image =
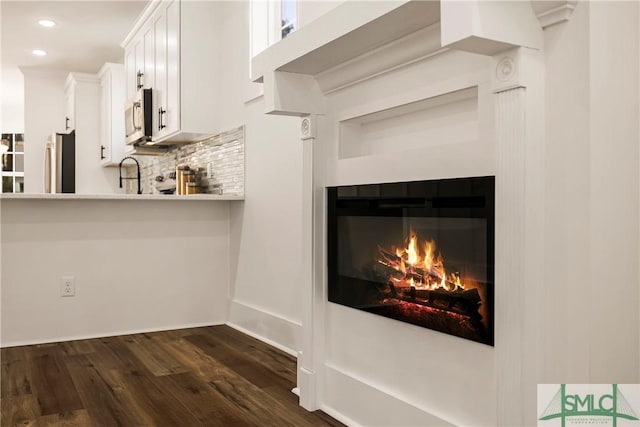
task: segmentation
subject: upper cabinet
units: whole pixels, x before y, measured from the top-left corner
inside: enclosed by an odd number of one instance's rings
[[[101,132],[104,128],[101,108],[102,83],[97,74],[79,73],[74,72],[69,74],[65,83],[65,92],[67,96],[67,116],[71,119],[69,124],[75,132],[75,192],[79,194],[113,193],[117,181],[115,175],[103,169],[99,157],[99,143],[102,137]]]
[[[172,0],[157,0],[150,3],[138,20],[124,42],[127,98],[131,99],[139,88],[152,88],[152,118],[153,128],[152,141],[146,145],[167,145],[197,141],[220,131],[216,118],[217,107],[215,88],[215,77],[212,72],[216,67],[215,52],[210,48],[216,36],[216,7],[220,7],[217,2],[203,2]]]
[[[124,117],[123,108],[125,104],[125,70],[123,64],[105,63],[98,73],[100,81],[100,126],[99,149],[100,162],[104,166],[117,166],[125,155],[124,149],[125,145]]]
[[[126,95],[126,99],[132,99],[135,95],[136,91],[143,88],[152,88],[155,82],[154,77],[154,32],[151,23],[147,23],[144,27],[142,27],[133,40],[129,44],[125,50]]]
[[[65,108],[65,121],[63,129],[63,133],[67,133],[75,128],[75,84],[67,83],[65,90],[65,97],[66,101]]]

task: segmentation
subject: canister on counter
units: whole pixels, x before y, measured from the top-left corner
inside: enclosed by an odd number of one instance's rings
[[[182,166],[178,166],[176,169],[176,194],[179,195],[185,194],[185,185],[184,174],[190,169],[188,165],[184,165]]]
[[[188,182],[186,185],[186,194],[189,195],[196,194],[200,193],[200,188],[196,182]]]
[[[187,187],[189,183],[195,183],[196,181],[195,171],[191,170],[184,170],[183,172],[182,189],[181,194],[189,194],[187,191]]]

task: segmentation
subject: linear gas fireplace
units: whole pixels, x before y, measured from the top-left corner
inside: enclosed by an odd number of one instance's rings
[[[470,178],[333,187],[328,188],[328,287],[329,301],[493,346],[494,254],[494,177],[474,177]]]

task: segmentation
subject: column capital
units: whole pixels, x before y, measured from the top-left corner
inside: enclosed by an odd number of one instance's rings
[[[542,69],[540,66],[540,55],[537,50],[521,47],[505,51],[495,55],[492,58],[492,68],[491,87],[493,93],[498,93],[503,91],[520,87],[526,87],[530,85],[538,72]]]
[[[317,136],[317,124],[316,115],[308,115],[301,118],[300,125],[300,139],[303,141],[311,139],[315,139]]]

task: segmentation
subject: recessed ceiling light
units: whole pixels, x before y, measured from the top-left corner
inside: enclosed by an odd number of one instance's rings
[[[53,21],[44,19],[43,20],[39,20],[38,22],[41,26],[48,27],[52,27],[56,25],[57,24]]]
[[[39,49],[34,49],[33,51],[32,49],[32,54],[36,55],[37,56],[44,56],[48,53],[44,51]]]

